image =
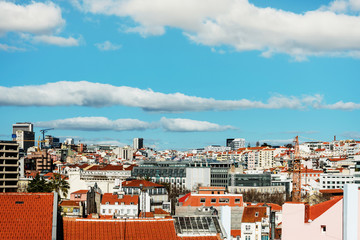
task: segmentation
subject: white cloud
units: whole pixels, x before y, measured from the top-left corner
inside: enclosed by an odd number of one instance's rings
[[[76,39],[72,37],[66,38],[57,36],[47,35],[42,35],[38,36],[34,36],[33,39],[36,42],[46,43],[47,44],[60,46],[65,47],[75,46],[79,46],[79,39]]]
[[[348,132],[345,132],[341,134],[343,136],[349,139],[360,139],[360,132],[352,131]]]
[[[325,105],[321,106],[319,106],[319,108],[323,108],[337,110],[355,110],[360,109],[360,104],[358,103],[351,102],[347,102],[339,101],[339,102],[332,104]]]
[[[131,0],[124,1],[116,0],[98,1],[94,0],[73,0],[74,5],[83,11],[98,14],[113,15],[121,17],[130,17],[139,25],[127,27],[129,32],[137,32],[144,36],[164,34],[166,27],[178,28],[184,31],[185,35],[194,42],[214,47],[224,45],[231,46],[239,51],[257,50],[261,51],[263,56],[268,57],[275,53],[285,53],[293,56],[295,60],[302,61],[312,55],[319,56],[323,55],[340,56],[357,56],[352,53],[360,50],[360,17],[341,14],[337,14],[329,7],[324,8],[299,14],[269,7],[265,8],[258,7],[245,0]],[[358,0],[350,0],[350,5],[354,8],[360,5]]]
[[[100,43],[95,44],[95,45],[99,50],[104,51],[112,51],[120,49],[123,46],[121,45],[114,44],[109,41],[104,41],[106,42]]]
[[[23,48],[19,48],[14,46],[10,46],[6,44],[1,44],[0,42],[0,51],[14,52],[15,51],[25,51],[25,49]]]
[[[245,99],[233,100],[219,100],[186,95],[182,93],[167,93],[155,92],[150,89],[142,89],[124,86],[115,86],[107,84],[95,83],[85,81],[73,82],[61,81],[59,82],[49,83],[42,85],[38,85],[7,87],[0,86],[0,106],[69,106],[73,105],[78,106],[103,107],[117,105],[140,108],[146,111],[169,112],[198,111],[225,110],[254,109],[305,109],[311,107],[318,109],[325,108],[331,109],[348,110],[359,109],[359,104],[348,102],[340,102],[330,105],[323,104],[323,97],[317,94],[313,95],[305,95],[301,97],[276,95],[271,97],[265,102]]]
[[[324,6],[323,9],[329,10],[335,12],[341,13],[352,12],[356,12],[360,10],[360,0],[336,0],[332,2],[327,6]]]
[[[104,117],[77,117],[75,118],[61,119],[49,121],[37,122],[34,125],[37,127],[50,128],[71,130],[94,131],[102,131],[106,130],[119,131],[142,130],[153,128],[153,124],[138,120],[139,119],[124,119],[110,120]]]
[[[201,132],[220,131],[224,131],[230,129],[234,129],[234,127],[230,126],[221,126],[221,125],[205,121],[200,121],[188,119],[174,118],[176,119],[170,119],[163,117],[160,122],[161,122],[162,126],[166,131],[177,132]]]
[[[0,33],[13,32],[24,32],[36,34],[47,33],[53,32],[60,29],[65,25],[65,21],[62,17],[60,7],[51,2],[42,3],[38,2],[32,2],[27,5],[18,5],[12,2],[6,1],[0,1]]]

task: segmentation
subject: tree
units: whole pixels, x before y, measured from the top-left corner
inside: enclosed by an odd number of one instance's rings
[[[68,192],[68,191],[70,187],[69,183],[59,174],[55,173],[54,172],[53,177],[49,183],[53,191],[57,192],[59,195],[60,197],[60,193],[61,191],[64,195],[66,199]]]
[[[48,183],[45,180],[45,179],[38,174],[35,177],[28,185],[27,191],[30,192],[52,192],[52,186]]]
[[[289,149],[293,148],[292,144],[288,143],[290,144],[286,144],[285,147],[287,148],[291,148]]]
[[[264,143],[260,146],[263,147],[270,147],[272,146],[266,143]]]

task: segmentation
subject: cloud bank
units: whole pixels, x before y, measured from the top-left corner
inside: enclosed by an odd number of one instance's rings
[[[221,125],[205,121],[200,121],[188,119],[184,119],[180,118],[170,119],[163,117],[160,121],[162,125],[162,126],[166,131],[177,132],[206,132],[219,131],[223,131],[231,129],[235,129],[231,126],[221,126]]]
[[[186,95],[182,93],[167,93],[155,92],[150,89],[142,89],[124,86],[114,86],[109,84],[95,83],[85,81],[73,82],[62,81],[40,85],[21,86],[9,87],[0,87],[0,106],[75,106],[102,107],[118,105],[119,106],[137,107],[146,111],[161,112],[207,111],[211,111],[215,110],[220,111],[248,109],[305,109],[311,107],[317,109],[348,110],[353,110],[360,109],[360,104],[351,102],[346,102],[340,101],[330,105],[325,104],[321,95],[305,95],[301,97],[276,95],[271,97],[265,102],[245,99],[233,100],[219,100]]]
[[[126,131],[141,130],[152,129],[162,127],[164,130],[172,132],[197,132],[220,131],[224,131],[230,129],[235,129],[231,126],[221,126],[221,125],[205,121],[199,121],[188,119],[169,119],[164,117],[158,122],[149,123],[136,119],[123,119],[111,120],[107,118],[103,117],[77,117],[75,118],[61,119],[49,121],[37,122],[34,125],[37,127],[48,128],[52,128],[66,130],[96,131]]]
[[[74,118],[62,119],[56,120],[39,122],[35,123],[35,126],[38,127],[50,128],[71,130],[94,131],[102,131],[106,130],[119,131],[142,130],[153,128],[153,124],[135,119],[124,119],[110,120],[104,117],[78,117]]]
[[[314,11],[308,11],[300,14],[268,7],[263,9],[252,4],[247,0],[156,0],[152,1],[144,0],[111,0],[107,1],[87,0],[72,0],[73,4],[83,12],[96,14],[113,15],[120,17],[130,17],[137,25],[127,27],[126,32],[137,32],[144,36],[165,34],[166,26],[181,29],[188,38],[197,43],[209,46],[230,46],[239,51],[260,50],[264,57],[269,57],[274,53],[283,53],[291,55],[297,60],[304,60],[308,56],[343,56],[360,57],[360,16],[354,15],[337,14],[342,4],[344,9],[360,9],[359,1],[353,0],[345,1],[337,0]]]

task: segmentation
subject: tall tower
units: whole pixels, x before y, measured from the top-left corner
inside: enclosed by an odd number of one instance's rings
[[[136,150],[143,148],[143,138],[134,138],[133,141],[133,148]]]
[[[295,149],[294,157],[293,162],[293,181],[292,200],[294,202],[301,202],[301,160],[299,152],[299,145],[298,136],[296,136],[294,141]]]

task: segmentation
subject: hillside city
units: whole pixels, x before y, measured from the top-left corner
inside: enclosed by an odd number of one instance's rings
[[[33,123],[21,122],[12,125],[12,139],[0,140],[0,212],[1,225],[10,227],[1,230],[0,239],[86,239],[90,236],[99,236],[92,239],[234,239],[238,240],[299,239],[344,239],[344,235],[358,231],[359,202],[358,185],[360,181],[360,141],[350,139],[312,140],[297,135],[295,142],[282,146],[272,146],[265,143],[251,146],[242,138],[224,139],[224,145],[213,145],[185,151],[169,150],[160,151],[146,146],[146,139],[134,138],[132,144],[127,146],[89,145],[68,138],[62,143],[58,137],[48,135],[52,129],[41,129],[39,140],[35,140]],[[294,198],[297,190],[300,198]]]

